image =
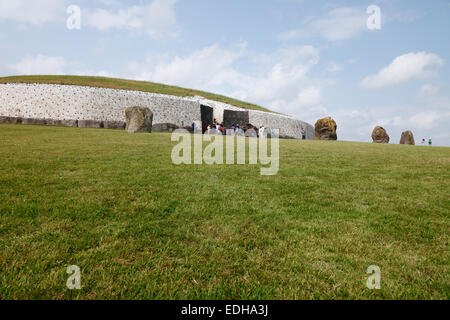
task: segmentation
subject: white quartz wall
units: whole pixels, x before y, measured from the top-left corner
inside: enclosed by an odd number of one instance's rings
[[[38,119],[69,120],[120,121],[125,122],[125,109],[130,106],[139,106],[148,107],[154,114],[153,124],[170,123],[182,127],[188,127],[195,121],[201,121],[200,104],[206,105],[214,108],[214,117],[219,121],[223,121],[223,111],[227,109],[239,111],[246,110],[228,104],[210,100],[200,97],[180,97],[143,92],[78,86],[39,84],[0,84],[0,116]],[[314,128],[309,124],[288,116],[260,111],[249,110],[249,122],[256,127],[263,125],[268,128],[279,129],[281,137],[288,137],[301,138],[301,127],[305,129],[308,139],[314,139]]]
[[[125,109],[130,106],[141,106],[150,108],[154,115],[153,123],[172,123],[180,127],[190,126],[192,122],[201,119],[200,104],[195,101],[173,96],[153,94],[144,92],[119,90],[112,89],[61,85],[6,84],[0,86],[0,116],[42,119],[69,120],[121,121],[125,122]]]
[[[280,129],[280,137],[291,137],[300,139],[302,135],[301,134],[302,127],[306,132],[307,139],[314,139],[314,127],[307,123],[293,118],[288,116],[272,113],[265,112],[254,110],[249,110],[249,122],[253,125],[257,127],[263,126],[267,128],[276,129]]]

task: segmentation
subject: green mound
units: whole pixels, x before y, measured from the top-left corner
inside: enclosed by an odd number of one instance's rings
[[[127,135],[126,131],[0,124],[0,299],[306,299],[449,299],[449,230],[450,148],[346,142],[280,140],[280,171],[276,176],[261,177],[259,165],[174,165],[171,161],[172,149],[176,144],[167,133]],[[367,269],[371,264],[381,267],[381,290],[370,290],[366,287]],[[81,290],[69,291],[66,287],[68,265],[81,267]]]
[[[0,84],[11,83],[31,83],[48,84],[71,85],[97,87],[147,92],[185,97],[194,96],[201,96],[208,99],[229,104],[240,108],[270,112],[272,111],[254,104],[246,102],[220,95],[202,91],[184,88],[157,83],[150,82],[112,78],[88,76],[50,75],[38,75],[34,76],[22,76],[0,77]]]

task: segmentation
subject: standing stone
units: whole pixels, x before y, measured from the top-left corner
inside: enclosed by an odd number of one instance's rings
[[[336,131],[337,127],[336,122],[330,117],[326,118],[323,118],[318,120],[315,125],[315,133],[316,139],[323,140],[337,140],[337,135]]]
[[[372,135],[373,143],[389,143],[390,139],[390,138],[386,131],[383,127],[379,126],[376,126],[373,131]]]
[[[410,131],[409,130],[402,132],[402,133],[400,141],[400,145],[401,144],[415,145],[415,141],[413,135],[414,134]]]
[[[141,107],[130,107],[125,110],[126,118],[126,131],[130,133],[147,132],[151,132],[152,128],[153,114],[149,108]]]

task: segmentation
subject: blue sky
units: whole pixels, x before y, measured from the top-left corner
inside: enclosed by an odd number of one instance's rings
[[[331,116],[337,120],[339,140],[371,141],[371,133],[376,124],[387,128],[392,143],[398,143],[403,130],[412,130],[417,142],[424,138],[432,138],[434,145],[450,146],[450,40],[450,0],[421,1],[409,0],[375,1],[249,0],[158,0],[136,1],[102,0],[0,0],[0,76],[23,74],[65,74],[100,75],[160,82],[219,93],[256,103],[273,110],[313,123],[320,117]],[[68,30],[66,23],[69,15],[66,8],[76,4],[81,10],[81,29]],[[366,23],[370,15],[365,11],[372,4],[381,9],[381,30],[369,30]]]

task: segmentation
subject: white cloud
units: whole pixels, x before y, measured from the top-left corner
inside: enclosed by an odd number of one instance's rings
[[[381,88],[396,85],[410,81],[410,80],[421,79],[434,75],[437,69],[441,67],[444,63],[442,59],[438,56],[436,54],[423,52],[419,52],[415,53],[408,53],[395,58],[390,65],[382,69],[375,75],[364,78],[361,84],[363,88]]]
[[[134,5],[129,7],[121,8],[114,12],[104,9],[97,9],[93,11],[84,10],[84,20],[87,25],[101,31],[105,31],[113,29],[122,30],[128,30],[136,32],[146,32],[149,36],[157,38],[164,35],[173,34],[173,28],[176,22],[176,17],[174,7],[177,0],[154,0],[149,3],[144,5]],[[107,1],[112,5],[114,2]]]
[[[160,82],[225,94],[244,100],[256,103],[273,110],[293,115],[303,119],[313,119],[317,116],[323,115],[326,111],[321,102],[320,85],[314,83],[308,76],[308,72],[319,62],[319,53],[317,49],[311,46],[299,46],[280,49],[268,55],[261,55],[253,60],[254,55],[248,55],[246,51],[246,43],[241,43],[232,48],[225,49],[215,45],[200,49],[185,57],[175,57],[171,59],[164,57],[150,57],[144,62],[130,62],[126,68],[127,76],[136,79]],[[236,66],[241,59],[251,60],[254,65],[249,69],[258,71],[252,73],[238,70]]]
[[[291,40],[301,38],[316,36],[320,36],[329,41],[335,41],[346,40],[356,36],[367,29],[366,23],[367,17],[365,10],[355,7],[341,7],[329,11],[324,17],[312,20],[307,22],[304,27],[287,31],[278,35],[279,40]]]
[[[70,74],[81,76],[94,76],[112,78],[119,78],[121,77],[116,74],[111,72],[105,71],[101,71],[83,70],[78,70]]]
[[[135,32],[143,32],[154,38],[175,34],[174,27],[176,23],[176,16],[174,7],[177,0],[153,0],[144,4],[138,4],[130,6],[124,6],[123,3],[115,0],[97,0],[96,2],[109,8],[89,9],[82,7],[82,27],[86,26],[94,28],[100,31],[117,30],[127,30]],[[11,21],[39,26],[46,23],[55,22],[59,22],[64,23],[68,16],[66,11],[68,5],[72,3],[68,0],[40,0],[36,1],[28,0],[0,0],[0,20]]]
[[[66,65],[66,60],[62,57],[56,57],[46,56],[40,54],[36,56],[30,56],[26,57],[16,64],[10,65],[10,70],[13,70],[15,74],[33,75],[37,75],[64,74],[63,69]]]
[[[439,91],[440,87],[436,85],[430,84],[425,84],[423,85],[422,85],[419,91],[419,96],[424,98],[425,97],[434,96]]]
[[[64,19],[66,13],[65,1],[57,0],[41,0],[37,1],[23,0],[0,0],[0,20],[13,21],[35,25],[39,25],[50,22],[56,21],[60,19]]]
[[[343,69],[343,67],[339,64],[334,62],[330,62],[325,70],[332,73],[336,73],[342,71]]]
[[[196,51],[186,58],[176,57],[169,61],[156,61],[152,58],[148,58],[144,66],[136,64],[134,70],[138,72],[138,78],[160,82],[192,87],[211,89],[215,88],[230,81],[235,81],[238,74],[232,67],[233,62],[242,55],[243,49],[247,44],[243,44],[241,49],[236,51],[225,50],[216,45],[204,48]]]
[[[14,75],[16,71],[8,65],[2,64],[0,64],[0,76],[9,76]]]
[[[422,112],[412,115],[406,122],[411,125],[410,126],[421,129],[430,130],[436,127],[437,123],[437,120],[441,118],[441,116],[438,112],[434,111],[424,111],[426,112]]]

